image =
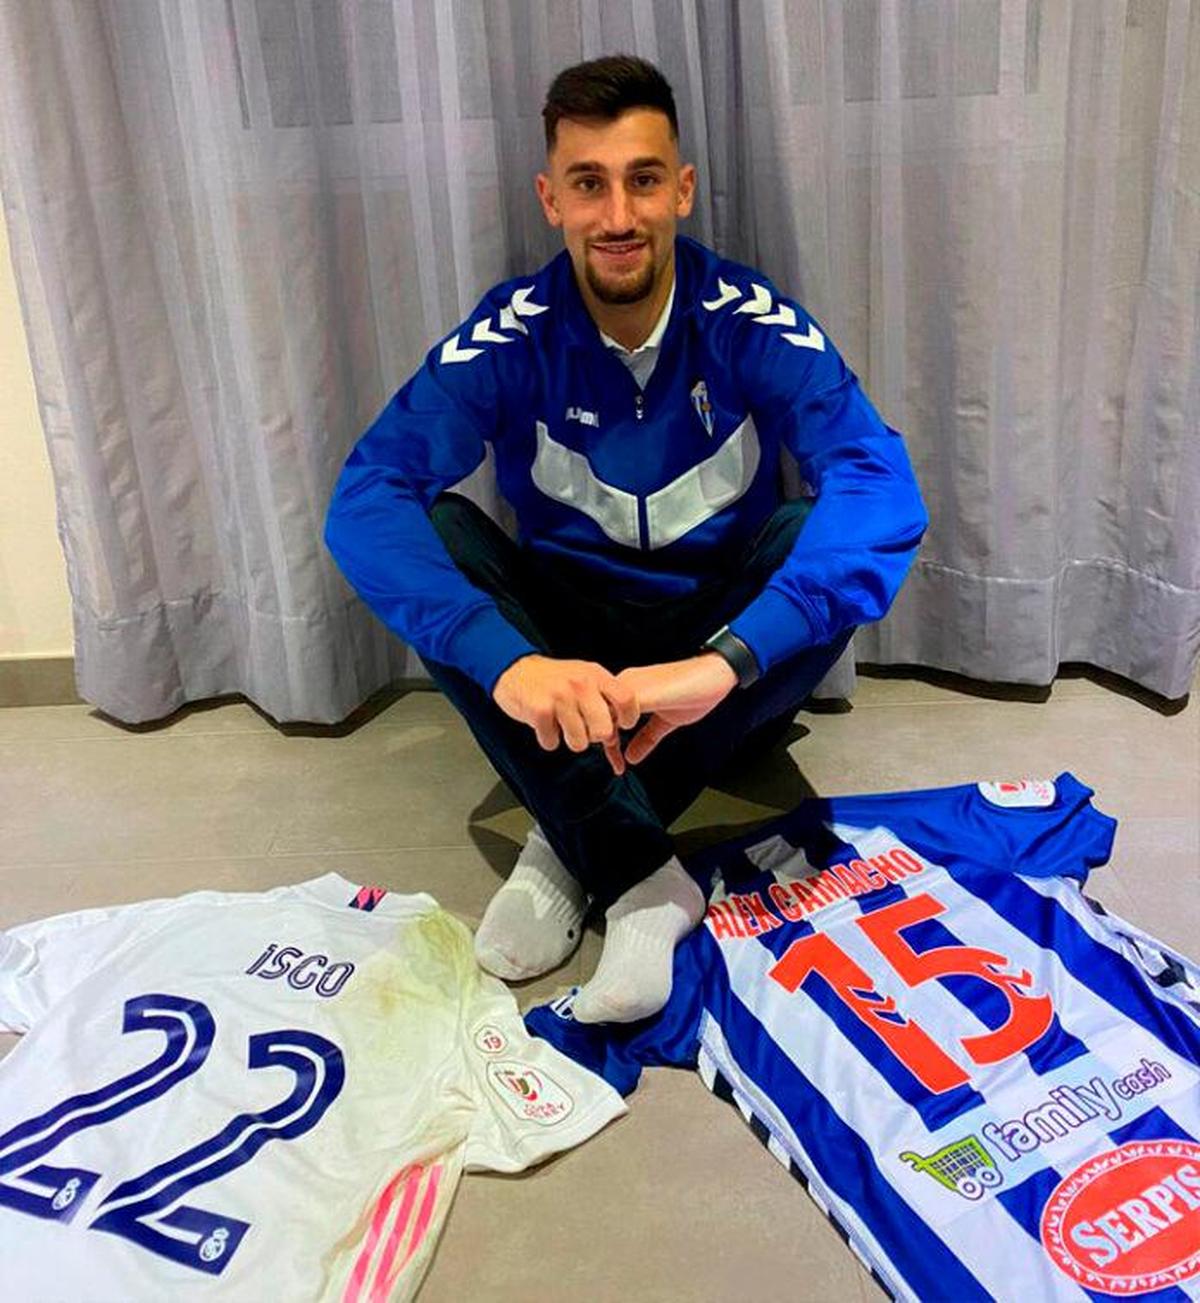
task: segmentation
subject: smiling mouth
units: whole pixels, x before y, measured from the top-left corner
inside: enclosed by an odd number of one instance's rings
[[[596,243],[591,246],[592,250],[598,253],[607,260],[616,261],[631,261],[646,248],[646,241],[631,241]]]

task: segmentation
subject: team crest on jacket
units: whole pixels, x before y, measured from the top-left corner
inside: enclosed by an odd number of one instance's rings
[[[708,395],[707,387],[705,382],[702,378],[694,384],[690,392],[692,404],[709,437],[713,435],[713,410]]]

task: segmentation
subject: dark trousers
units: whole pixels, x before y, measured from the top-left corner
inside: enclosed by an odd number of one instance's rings
[[[737,751],[791,719],[849,642],[849,631],[826,645],[807,649],[772,669],[747,689],[736,689],[707,716],[670,734],[646,759],[617,778],[599,746],[574,754],[563,744],[550,753],[541,748],[531,727],[508,718],[474,680],[455,668],[426,660],[429,673],[462,715],[498,773],[535,818],[564,865],[603,908],[666,862],[674,852],[668,828]],[[743,555],[734,559],[725,578],[685,597],[646,603],[612,599],[515,544],[481,510],[461,495],[446,493],[433,505],[432,521],[455,563],[475,586],[491,594],[504,616],[547,656],[593,660],[614,673],[630,666],[679,660],[697,654],[704,640],[748,605],[786,556],[810,509],[806,502],[781,505]]]

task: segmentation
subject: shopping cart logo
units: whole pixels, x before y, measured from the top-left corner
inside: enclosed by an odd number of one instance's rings
[[[929,1156],[922,1156],[910,1150],[899,1154],[900,1160],[909,1164],[917,1172],[927,1174],[942,1186],[971,1201],[979,1200],[987,1191],[1003,1185],[1003,1177],[989,1151],[975,1135],[968,1135],[945,1146]]]

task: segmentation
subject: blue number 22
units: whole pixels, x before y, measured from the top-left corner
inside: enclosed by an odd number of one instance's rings
[[[322,1036],[298,1030],[282,1030],[250,1036],[248,1068],[286,1067],[295,1078],[288,1097],[264,1111],[237,1115],[217,1134],[115,1188],[104,1199],[91,1227],[121,1236],[150,1251],[215,1276],[227,1266],[250,1224],[188,1205],[183,1200],[195,1187],[210,1183],[250,1161],[269,1140],[293,1140],[315,1126],[344,1087],[345,1071],[341,1050]],[[39,1188],[34,1190],[0,1179],[0,1204],[35,1216],[68,1222],[101,1175],[82,1169],[54,1168],[36,1161],[79,1130],[104,1124],[160,1096],[202,1066],[213,1041],[215,1023],[204,1004],[167,995],[148,995],[126,1001],[123,1032],[152,1028],[166,1032],[167,1046],[152,1063],[88,1094],[75,1096],[0,1136],[0,1178],[12,1172],[17,1180]]]
[[[165,1032],[166,1044],[155,1060],[93,1091],[68,1098],[46,1112],[20,1124],[0,1137],[0,1204],[40,1218],[70,1222],[84,1198],[99,1179],[99,1174],[79,1168],[56,1168],[36,1162],[79,1131],[103,1125],[164,1094],[200,1068],[209,1053],[214,1035],[214,1023],[208,1008],[201,1003],[168,995],[147,995],[128,1000],[124,1006],[123,1034],[148,1029]],[[2,1179],[13,1172],[20,1181],[38,1188],[31,1190]]]

